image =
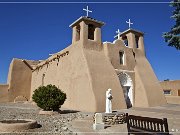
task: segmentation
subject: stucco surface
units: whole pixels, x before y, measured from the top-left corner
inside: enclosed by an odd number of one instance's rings
[[[35,70],[32,75],[32,82],[31,95],[32,95],[34,90],[43,84],[46,86],[46,85],[51,84],[55,85],[65,92],[67,95],[67,99],[64,104],[63,107],[78,110],[87,111],[89,108],[89,111],[95,111],[96,106],[94,96],[94,94],[92,90],[91,82],[88,69],[87,64],[84,57],[83,51],[79,44],[77,43],[72,46],[72,45],[65,49],[60,52],[61,53],[69,50],[69,54],[65,56],[60,58],[58,63],[57,59],[44,66],[38,70]],[[44,80],[42,80],[43,74],[45,74]],[[52,56],[50,59],[57,56]],[[87,103],[88,100],[88,105]]]

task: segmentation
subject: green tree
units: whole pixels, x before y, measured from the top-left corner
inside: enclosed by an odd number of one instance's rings
[[[38,106],[44,110],[47,111],[53,110],[54,111],[60,110],[59,109],[66,99],[66,94],[59,89],[54,85],[48,85],[46,86],[41,86],[37,89],[35,90],[33,95],[32,97],[33,101],[37,103],[37,107]]]
[[[180,0],[173,0],[170,4],[170,6],[174,7],[173,15],[170,17],[174,19],[176,23],[175,24],[171,29],[169,32],[167,32],[163,33],[163,37],[165,38],[165,42],[169,43],[168,44],[168,46],[170,46],[174,47],[178,50],[180,50]]]

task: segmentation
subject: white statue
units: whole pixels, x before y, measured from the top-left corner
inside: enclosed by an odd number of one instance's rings
[[[112,101],[113,97],[111,93],[111,89],[108,89],[106,92],[106,113],[112,113]]]

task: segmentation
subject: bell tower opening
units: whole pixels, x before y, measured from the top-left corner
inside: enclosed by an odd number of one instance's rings
[[[139,36],[136,35],[135,37],[136,43],[136,48],[139,48]]]
[[[89,24],[88,27],[88,39],[93,40],[94,40],[94,36],[95,28],[93,24]]]
[[[128,47],[128,41],[127,36],[123,36],[122,39],[126,47],[127,45]]]
[[[80,25],[77,25],[76,30],[76,41],[79,41],[80,39]]]

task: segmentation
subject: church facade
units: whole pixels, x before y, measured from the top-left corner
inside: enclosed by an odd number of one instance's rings
[[[13,59],[10,65],[7,85],[3,86],[3,90],[1,91],[3,96],[0,97],[0,102],[9,102],[22,100],[26,100],[30,101],[34,90],[40,86],[44,85],[52,84],[63,90],[67,95],[67,99],[62,107],[69,109],[92,112],[105,112],[105,94],[108,89],[112,89],[112,94],[113,98],[112,103],[113,110],[116,110],[133,107],[149,107],[163,105],[167,103],[159,82],[152,68],[145,55],[144,42],[144,35],[143,33],[133,29],[129,29],[121,33],[118,38],[113,43],[109,42],[102,42],[101,37],[101,28],[104,24],[104,23],[89,17],[81,17],[70,25],[72,29],[72,44],[63,50],[51,56],[47,59],[42,61],[34,61],[19,59]]]

